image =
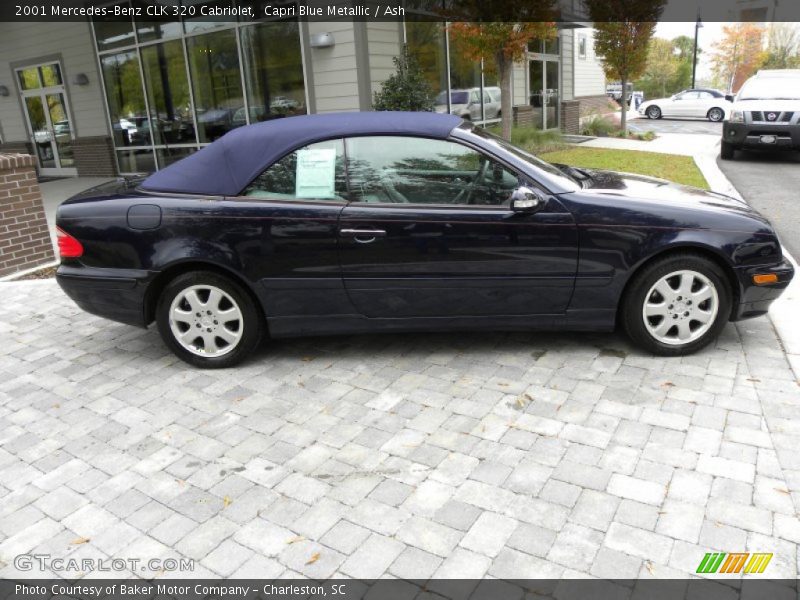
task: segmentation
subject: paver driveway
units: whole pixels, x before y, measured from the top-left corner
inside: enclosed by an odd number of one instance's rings
[[[715,347],[691,358],[665,359],[640,355],[621,336],[532,334],[351,336],[274,342],[240,369],[210,372],[187,368],[164,349],[155,333],[108,322],[83,313],[51,281],[0,283],[0,577],[18,575],[12,558],[24,551],[78,557],[190,557],[198,561],[193,576],[430,577],[675,577],[694,572],[705,551],[775,553],[765,576],[795,578],[800,525],[795,515],[800,496],[800,391],[767,318],[727,327]]]

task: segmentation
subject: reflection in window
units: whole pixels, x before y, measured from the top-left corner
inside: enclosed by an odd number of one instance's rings
[[[462,145],[447,141],[397,136],[353,137],[347,140],[348,173],[354,201],[373,203],[456,204],[471,205],[499,205],[507,201],[511,192],[518,184],[517,176],[481,153]]]
[[[186,39],[193,86],[197,128],[200,142],[210,142],[220,137],[233,128],[245,124],[246,120],[234,121],[236,113],[244,107],[235,30],[228,30],[193,37]]]
[[[50,87],[59,86],[63,83],[61,74],[60,65],[57,63],[52,63],[40,66],[22,69],[18,71],[18,79],[22,90],[26,90],[37,89],[41,87]]]
[[[304,147],[287,155],[269,167],[250,184],[243,192],[244,196],[260,197],[276,199],[320,199],[343,200],[347,192],[345,174],[343,145],[341,140],[329,140]]]
[[[98,51],[102,51],[129,45],[132,45],[135,41],[133,30],[133,26],[130,18],[123,20],[111,18],[104,20],[101,16],[94,19],[94,30]],[[130,6],[128,2],[122,2],[118,5],[123,9],[130,11]],[[113,12],[113,5],[108,9]]]
[[[115,147],[150,143],[149,122],[146,112],[138,59],[135,50],[122,53],[104,56],[101,60],[112,127]]]
[[[270,22],[241,29],[242,50],[245,64],[245,75],[251,123],[267,120],[272,118],[306,113],[304,76],[303,72],[298,23],[294,21]],[[235,126],[244,124],[244,107],[234,117]]]
[[[156,151],[158,163],[158,167],[161,169],[195,152],[195,148],[179,147],[172,147],[170,148],[157,148]]]
[[[141,51],[147,95],[155,144],[191,143],[196,141],[194,123],[191,108],[188,79],[186,73],[182,44],[179,40],[144,47]]]
[[[165,18],[157,21],[149,21],[144,17],[140,17],[136,19],[136,30],[139,42],[144,42],[153,41],[180,35],[181,31],[181,24],[176,16],[174,21],[170,21]],[[146,6],[154,4],[157,6],[161,4],[166,6],[171,19],[173,8],[179,4],[178,0],[158,0],[154,3],[153,0],[134,0],[133,6],[141,9],[141,14],[146,16]]]
[[[126,150],[118,151],[117,155],[120,173],[150,173],[156,170],[156,166],[152,149],[139,149],[135,150]]]
[[[28,68],[18,71],[18,77],[21,89],[24,90],[38,89],[41,85],[39,77],[39,71],[37,67],[31,67],[33,68]]]
[[[413,21],[410,16],[406,21],[405,25],[407,45],[410,53],[417,61],[432,90],[438,95],[443,91],[445,95],[441,97],[446,101],[446,93],[448,89],[447,69],[445,47],[445,31],[443,23],[426,21]],[[446,104],[437,103],[435,111],[446,113],[448,109]]]
[[[230,21],[221,21],[217,20],[212,16],[197,16],[193,17],[185,17],[184,22],[185,32],[188,34],[230,25]],[[183,0],[183,5],[188,6],[195,5],[196,9],[196,15],[200,13],[201,5],[211,8],[217,8],[224,9],[234,6],[233,0]]]

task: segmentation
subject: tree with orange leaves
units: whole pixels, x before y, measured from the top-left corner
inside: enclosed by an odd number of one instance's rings
[[[764,46],[764,29],[752,23],[744,22],[723,27],[723,38],[714,44],[711,59],[714,78],[718,85],[732,92],[738,91],[742,84],[759,69],[766,57]]]
[[[514,62],[524,59],[528,43],[533,39],[551,39],[556,36],[554,0],[508,0],[502,4],[502,15],[497,10],[491,11],[489,5],[496,8],[497,3],[482,2],[478,0],[467,0],[459,3],[459,13],[448,15],[454,20],[449,25],[451,35],[457,39],[465,53],[474,60],[496,65],[501,91],[501,121],[502,137],[510,140],[512,124],[512,93],[511,78]]]

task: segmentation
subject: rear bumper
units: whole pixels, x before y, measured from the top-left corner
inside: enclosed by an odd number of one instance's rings
[[[788,286],[793,278],[795,271],[793,265],[785,258],[781,263],[771,266],[748,267],[737,270],[737,275],[739,279],[741,288],[740,302],[734,309],[731,320],[736,321],[761,316],[767,313],[772,302],[778,298]],[[755,285],[752,277],[757,274],[776,274],[778,279],[777,283],[766,285]]]
[[[761,124],[733,123],[726,121],[723,127],[722,140],[738,148],[785,150],[793,150],[800,149],[800,125],[783,125]],[[762,136],[771,136],[776,138],[774,143],[762,143]]]
[[[145,271],[138,271],[110,269],[98,269],[62,265],[57,269],[56,280],[62,289],[80,308],[94,315],[131,325],[142,327],[146,327],[144,306],[146,287],[146,282],[150,274]]]

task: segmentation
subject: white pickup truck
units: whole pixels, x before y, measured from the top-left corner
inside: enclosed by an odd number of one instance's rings
[[[734,103],[723,126],[721,146],[721,158],[727,160],[735,158],[736,149],[759,150],[800,150],[800,69],[785,69],[783,70],[762,70],[745,82],[734,99]]]

